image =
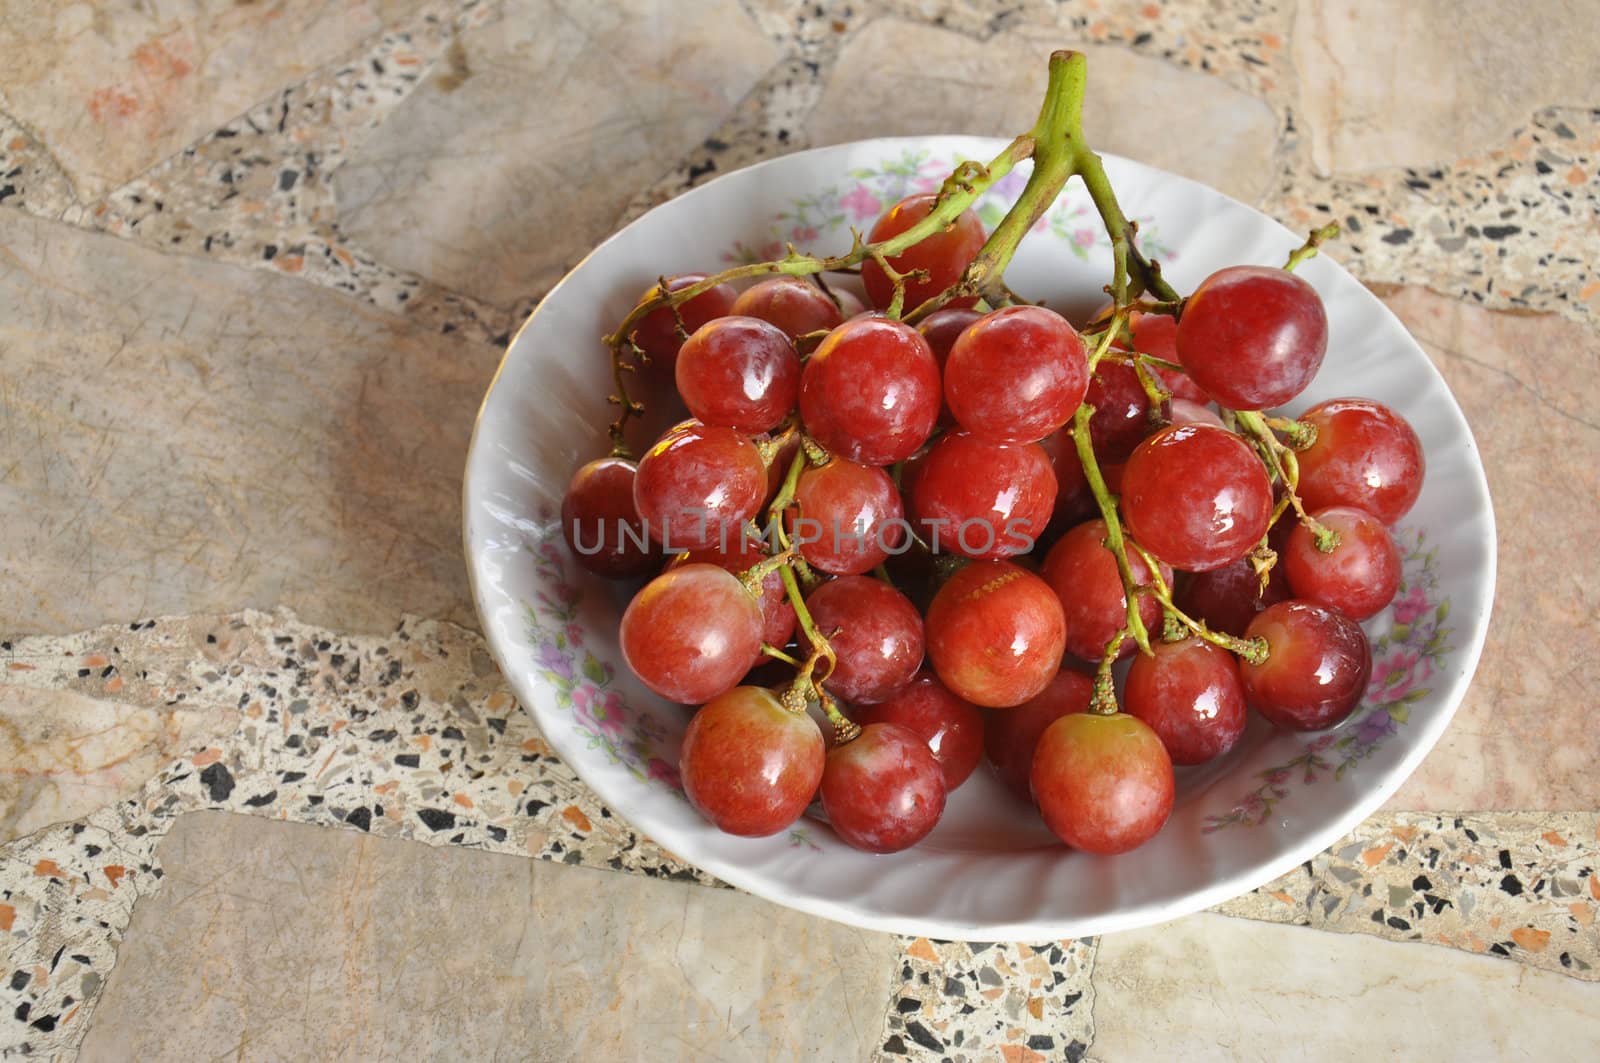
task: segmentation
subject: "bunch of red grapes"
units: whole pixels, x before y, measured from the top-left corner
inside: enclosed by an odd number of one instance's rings
[[[1316,731],[1341,723],[1356,707],[1370,678],[1370,647],[1359,623],[1391,602],[1402,574],[1390,528],[1418,498],[1425,464],[1417,435],[1392,409],[1360,398],[1321,402],[1292,422],[1256,413],[1294,400],[1316,375],[1327,346],[1327,318],[1317,292],[1286,268],[1222,268],[1179,305],[1144,307],[1079,329],[1043,305],[977,309],[975,299],[953,300],[911,325],[883,310],[918,306],[957,283],[986,240],[971,209],[900,255],[863,262],[860,279],[874,312],[846,292],[797,275],[769,277],[740,292],[725,283],[641,317],[626,337],[641,380],[672,381],[689,416],[655,441],[637,462],[618,455],[584,464],[571,479],[561,518],[576,559],[603,577],[645,581],[621,618],[620,647],[637,678],[665,699],[697,707],[683,738],[680,768],[687,799],[718,828],[737,835],[766,836],[789,828],[815,801],[843,841],[870,852],[897,852],[924,838],[982,759],[1071,847],[1100,854],[1130,851],[1162,828],[1174,804],[1174,768],[1220,757],[1240,739],[1250,708],[1281,728]],[[868,236],[880,242],[928,216],[936,197],[919,194],[894,205]],[[1111,692],[1110,663],[1130,655],[1119,708]],[[649,301],[706,279],[685,274],[644,294]]]

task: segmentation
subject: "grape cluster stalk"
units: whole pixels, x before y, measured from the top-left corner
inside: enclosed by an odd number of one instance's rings
[[[1185,297],[1144,253],[1082,128],[1086,58],[1056,51],[1038,121],[987,163],[961,162],[935,193],[905,198],[839,256],[799,252],[710,274],[663,275],[607,337],[614,387],[611,455],[578,471],[562,513],[570,540],[584,518],[628,518],[688,550],[636,596],[621,622],[624,656],[651,689],[700,709],[686,734],[682,768],[690,801],[723,830],[757,836],[784,828],[816,796],[846,842],[877,853],[903,849],[926,835],[982,751],[1068,845],[1097,854],[1130,850],[1160,829],[1173,805],[1173,767],[1225,753],[1243,730],[1246,701],[1283,727],[1333,726],[1352,710],[1371,664],[1358,622],[1386,606],[1398,586],[1398,559],[1387,530],[1420,490],[1422,454],[1408,425],[1379,404],[1340,399],[1293,419],[1263,413],[1299,395],[1321,365],[1328,329],[1319,298],[1293,271],[1339,230],[1317,228],[1281,267],[1228,266]],[[1018,247],[1074,176],[1084,184],[1112,243],[1109,303],[1083,330],[1011,291],[1004,273]],[[669,371],[693,417],[657,440],[636,463],[626,435],[644,408],[629,386]],[[1016,202],[987,237],[970,206],[1025,159],[1033,168]],[[580,558],[591,570],[615,579],[647,574],[650,553],[623,539]],[[841,543],[807,535],[806,522],[843,514],[878,534]],[[919,606],[896,587],[886,566],[910,564],[933,593]],[[792,678],[745,687],[753,660],[793,670]],[[1011,559],[1064,529],[1037,573]],[[876,313],[825,278],[857,272]],[[1123,712],[1112,682],[1114,662],[1135,655]],[[800,720],[814,710],[830,724],[831,740],[819,747]],[[1066,654],[1096,664],[1088,674],[1061,665]],[[980,516],[989,536],[974,544],[964,534]]]

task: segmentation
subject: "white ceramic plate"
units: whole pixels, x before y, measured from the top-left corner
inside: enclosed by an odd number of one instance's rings
[[[1326,365],[1294,410],[1337,395],[1369,396],[1397,408],[1421,435],[1429,465],[1424,491],[1397,533],[1405,555],[1405,583],[1395,605],[1366,625],[1373,642],[1374,673],[1367,699],[1349,721],[1325,734],[1281,734],[1256,719],[1236,748],[1218,762],[1180,773],[1176,808],[1157,839],[1131,854],[1105,859],[1069,851],[982,769],[956,792],[932,837],[905,853],[878,857],[847,848],[821,823],[804,820],[789,832],[759,841],[723,835],[700,818],[677,790],[675,763],[688,709],[663,702],[635,681],[622,662],[615,631],[628,591],[586,574],[567,558],[556,516],[565,484],[578,464],[606,453],[608,361],[600,341],[656,276],[775,256],[783,240],[820,253],[848,249],[850,225],[865,228],[886,205],[910,191],[933,188],[960,158],[990,159],[1004,144],[999,140],[949,136],[865,141],[791,155],[724,176],[650,212],[597,248],[549,294],[513,341],[479,414],[465,477],[465,545],[482,625],[501,668],[555,749],[614,811],[665,848],[734,885],[788,906],[863,927],[950,939],[1031,941],[1076,937],[1154,923],[1210,906],[1270,880],[1329,845],[1383,803],[1435,743],[1466,690],[1484,639],[1494,580],[1494,525],[1484,473],[1465,418],[1424,353],[1385,306],[1325,255],[1299,268],[1325,299],[1332,333]],[[1186,292],[1216,268],[1235,263],[1280,264],[1302,237],[1210,188],[1125,159],[1106,158],[1107,168],[1126,212],[1142,222],[1141,244]],[[1112,269],[1109,247],[1086,194],[1076,180],[1017,254],[1007,278],[1015,289],[1069,313],[1097,306]],[[1019,172],[988,193],[979,210],[991,227],[1023,183]]]

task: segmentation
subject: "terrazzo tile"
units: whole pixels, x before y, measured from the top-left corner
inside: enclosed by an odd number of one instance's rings
[[[458,41],[473,75],[451,87],[434,80],[420,87],[345,164],[334,177],[341,229],[382,261],[502,307],[549,286],[603,236],[640,182],[668,167],[668,159],[712,131],[779,55],[732,0],[668,10],[647,0],[605,6],[556,3],[551,0],[510,0],[498,25],[462,34]],[[537,108],[504,104],[538,99]]]
[[[745,894],[637,879],[458,849],[431,849],[396,841],[210,812],[182,818],[159,847],[162,888],[138,907],[79,1059],[208,1057],[236,1051],[241,1058],[600,1059],[863,1059],[899,947],[890,935],[863,933],[766,904]]]
[[[1600,7],[1570,0],[1535,0],[1510,6],[1493,0],[1424,0],[1398,5],[1382,0],[1299,0],[1295,14],[1292,53],[1299,75],[1298,108],[1308,129],[1311,157],[1318,174],[1351,173],[1396,166],[1426,166],[1476,154],[1501,142],[1535,110],[1554,104],[1589,104],[1600,77]],[[1528,33],[1529,26],[1546,27],[1542,32]]]
[[[1015,943],[966,943],[904,938],[898,987],[888,1005],[877,1060],[947,1060],[958,1063],[1003,1059],[1009,1063],[1050,1059],[1081,1060],[1094,1037],[1091,1015],[1093,992],[1090,976],[1095,952],[1095,940],[1054,942],[1032,946]]]
[[[1478,1060],[1533,1060],[1586,1057],[1600,1025],[1600,987],[1459,952],[1200,914],[1156,928],[1101,937],[1094,968],[1094,1058],[1109,1061],[1152,1058],[1339,1061],[1365,1057]]]
[[[1600,490],[1600,468],[1582,456],[1600,454],[1599,333],[1557,317],[1493,313],[1415,288],[1389,292],[1384,300],[1422,343],[1464,409],[1486,469],[1495,510],[1498,541],[1497,586],[1487,640],[1477,673],[1453,722],[1433,751],[1388,804],[1392,809],[1582,809],[1595,805],[1594,763],[1600,743],[1590,718],[1591,693],[1600,682],[1600,641],[1593,630],[1573,619],[1590,615],[1600,597],[1600,575],[1580,559],[1594,554],[1580,543],[1577,555],[1553,547],[1552,530],[1584,528]]]
[[[7,468],[0,490],[0,611],[9,632],[74,630],[113,618],[284,603],[347,630],[387,629],[408,609],[464,622],[472,616],[459,542],[459,478],[472,417],[499,357],[495,349],[436,334],[295,279],[158,253],[123,241],[4,211],[0,222],[0,347],[8,351],[0,389]]]
[[[332,5],[318,0],[285,0],[269,5],[180,0],[155,6],[30,3],[8,5],[7,18],[0,20],[0,53],[7,55],[7,75],[0,89],[0,108],[38,133],[85,201],[98,197],[221,123],[278,86],[306,75],[416,5],[409,0],[356,0]]]
[[[964,131],[1009,137],[1027,131],[1035,121],[1046,78],[1046,56],[1068,42],[1033,29],[1005,31],[982,43],[954,32],[881,18],[867,25],[847,42],[807,126],[813,143],[828,144],[871,136]],[[1084,134],[1098,149],[1133,156],[1152,164],[1200,178],[1245,201],[1255,201],[1268,190],[1277,124],[1269,107],[1215,78],[1112,47],[1084,46],[1090,67]],[[1162,110],[1138,108],[1112,115],[1104,102],[1115,97],[1116,87],[1131,82],[1169,102]]]

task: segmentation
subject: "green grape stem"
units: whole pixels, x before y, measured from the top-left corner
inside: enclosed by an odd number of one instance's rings
[[[1283,267],[1285,271],[1292,271],[1302,262],[1316,255],[1320,246],[1327,241],[1337,238],[1340,233],[1340,226],[1336,221],[1309,232],[1306,242],[1291,253]]]

